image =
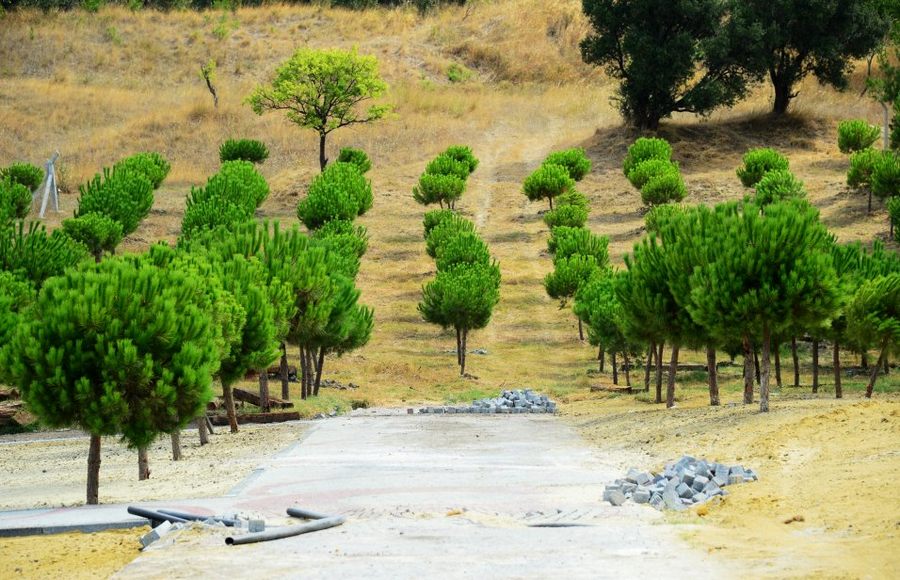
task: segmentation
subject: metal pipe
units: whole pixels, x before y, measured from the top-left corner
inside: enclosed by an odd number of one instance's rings
[[[215,516],[206,516],[194,514],[167,509],[158,509],[159,513],[176,517],[182,518],[189,521],[204,521],[210,519],[220,522],[229,527],[234,527],[236,524],[236,520],[232,519]]]
[[[256,533],[251,533],[238,536],[230,536],[225,539],[226,545],[239,545],[285,538],[330,528],[343,524],[346,519],[342,516],[337,516],[318,519],[311,522],[295,526],[288,526],[276,528]]]
[[[331,517],[335,517],[325,514],[323,514],[307,510],[301,508],[291,507],[286,510],[288,515],[293,517],[305,519],[316,520],[325,519]]]
[[[184,518],[147,509],[133,506],[129,506],[126,511],[129,513],[150,520],[154,527],[158,526],[158,522],[168,521],[174,523],[185,523],[188,521]]]

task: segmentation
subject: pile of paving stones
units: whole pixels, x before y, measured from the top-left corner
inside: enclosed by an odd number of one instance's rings
[[[494,414],[492,413],[511,414],[540,413],[554,413],[557,407],[556,402],[552,401],[545,395],[536,394],[530,389],[522,389],[520,390],[504,390],[498,397],[475,400],[469,405],[453,406],[424,407],[419,409],[419,413],[431,413],[436,414],[457,413]]]
[[[702,503],[714,497],[729,495],[726,486],[759,480],[753,469],[745,468],[741,465],[729,466],[725,464],[696,459],[690,456],[684,456],[676,462],[666,465],[662,474],[656,474],[631,468],[624,479],[617,479],[613,484],[607,485],[603,494],[603,500],[620,507],[629,499],[640,504],[649,504],[657,509],[683,510],[690,506]]]

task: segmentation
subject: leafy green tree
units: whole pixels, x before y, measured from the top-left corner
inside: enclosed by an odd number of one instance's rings
[[[623,161],[623,171],[627,178],[632,171],[641,163],[652,159],[656,159],[664,161],[671,161],[672,149],[670,145],[666,140],[659,138],[652,138],[640,137],[633,144],[629,146],[626,157]]]
[[[0,271],[0,345],[7,345],[13,338],[20,319],[26,308],[32,304],[37,296],[34,286],[28,281],[20,278],[9,272]],[[8,374],[9,370],[6,365],[0,365],[0,381],[10,383],[15,380]],[[0,360],[2,360],[2,346],[0,346]]]
[[[562,226],[554,228],[548,241],[548,251],[554,256],[554,260],[566,258],[576,254],[594,257],[599,269],[607,269],[609,262],[608,244],[609,240],[606,236],[598,236],[584,228]]]
[[[841,121],[838,126],[838,146],[840,151],[845,154],[850,154],[870,148],[878,138],[879,134],[879,129],[860,119],[849,120]]]
[[[484,328],[489,323],[494,308],[499,301],[500,270],[495,264],[490,266],[478,265],[460,265],[438,272],[434,280],[423,286],[423,297],[418,306],[419,311],[427,322],[439,325],[445,329],[453,327],[456,332],[458,364],[460,368],[460,377],[465,375],[468,334],[473,330]]]
[[[647,182],[654,177],[661,174],[670,173],[680,173],[678,164],[667,159],[661,159],[653,158],[642,161],[633,167],[631,171],[627,174],[627,178],[634,187],[641,190]]]
[[[773,170],[766,173],[756,185],[756,193],[754,201],[756,205],[763,206],[776,202],[791,199],[802,199],[806,197],[806,191],[803,182],[799,180],[788,170]]]
[[[257,87],[246,100],[257,115],[270,110],[285,112],[289,120],[301,127],[313,129],[319,136],[319,157],[320,169],[324,170],[328,162],[326,155],[326,138],[331,132],[346,126],[369,123],[382,118],[391,109],[384,105],[372,105],[363,111],[361,104],[372,99],[378,99],[386,92],[387,86],[380,77],[376,57],[360,55],[354,50],[317,50],[301,48],[287,61],[278,67],[271,85]]]
[[[434,210],[425,213],[423,221],[424,238],[427,239],[433,229],[445,221],[454,219],[458,217],[456,213],[447,209],[443,209],[439,210]]]
[[[879,371],[887,356],[900,353],[900,273],[893,273],[864,283],[858,290],[848,308],[847,314],[849,334],[862,344],[877,346],[880,351],[878,362],[874,365],[866,391],[866,397],[871,398]]]
[[[313,179],[309,187],[307,197],[300,201],[297,210],[298,217],[309,230],[315,230],[330,220],[353,220],[357,217],[364,214],[372,207],[373,199],[371,184],[352,163],[339,163],[333,164]]]
[[[570,256],[554,259],[554,271],[545,276],[544,281],[545,290],[550,297],[559,300],[561,309],[565,307],[570,299],[574,297],[581,286],[587,283],[600,270],[595,257],[581,254],[575,254]]]
[[[267,146],[261,141],[249,139],[228,139],[220,145],[219,152],[219,157],[221,162],[236,161],[238,160],[250,162],[254,164],[260,164],[266,161],[270,155]]]
[[[479,160],[474,155],[472,150],[469,146],[459,145],[455,145],[448,147],[442,154],[455,160],[455,161],[465,163],[468,169],[468,174],[473,173],[479,165]]]
[[[347,147],[340,150],[337,162],[344,163],[349,163],[355,165],[361,174],[365,174],[371,169],[372,165],[371,161],[366,153],[360,149]]]
[[[900,196],[895,196],[888,198],[886,204],[888,211],[890,223],[890,229],[889,236],[899,242],[900,242]]]
[[[582,60],[603,67],[610,76],[619,81],[617,101],[623,116],[634,128],[656,130],[661,120],[677,112],[707,114],[719,107],[732,105],[746,93],[749,77],[744,66],[742,29],[724,25],[728,15],[727,4],[719,0],[678,0],[662,3],[652,0],[583,0],[582,7],[594,31],[581,42]]]
[[[858,190],[864,190],[868,192],[868,213],[872,212],[872,175],[876,164],[882,157],[885,154],[870,148],[851,154],[850,159],[850,168],[847,175],[847,185]]]
[[[599,270],[576,292],[573,310],[578,319],[586,324],[588,331],[588,339],[591,345],[603,348],[612,354],[613,384],[618,385],[618,373],[617,354],[624,354],[627,385],[631,387],[629,354],[635,350],[635,346],[625,333],[626,323],[622,305],[618,298],[616,286],[621,274]]]
[[[28,280],[38,289],[50,278],[61,275],[69,268],[78,264],[88,256],[88,252],[84,245],[72,239],[59,230],[48,235],[45,226],[36,222],[28,223],[27,230],[23,221],[11,226],[0,228],[0,271],[9,272],[24,280]]]
[[[581,181],[591,170],[591,163],[586,155],[584,150],[580,148],[574,148],[555,152],[548,155],[543,163],[562,166],[566,168],[571,179],[577,182]]]
[[[135,154],[125,158],[116,163],[113,167],[113,172],[124,171],[131,171],[142,175],[150,181],[154,190],[158,189],[169,173],[171,167],[167,160],[159,154],[155,152],[144,152]]]
[[[756,148],[748,151],[743,158],[743,165],[736,170],[737,176],[745,187],[754,187],[763,177],[767,172],[775,170],[789,170],[789,162],[785,157],[775,150],[770,148]]]
[[[89,213],[103,214],[121,224],[123,236],[129,235],[135,231],[142,220],[148,215],[154,200],[152,182],[140,172],[132,168],[124,167],[119,169],[104,169],[103,175],[95,175],[92,180],[80,186],[80,196],[75,214],[76,218]]]
[[[683,200],[687,194],[686,186],[680,173],[676,170],[670,169],[653,176],[642,186],[640,190],[642,202],[645,206],[651,207],[656,205],[660,205],[672,202],[679,202]]]
[[[584,227],[588,217],[588,208],[567,204],[565,205],[560,205],[544,214],[543,219],[544,223],[552,230],[558,227],[566,227],[579,228]]]
[[[29,194],[37,190],[43,181],[44,176],[44,172],[38,167],[29,163],[18,162],[12,164],[6,168],[0,169],[0,182],[6,179],[23,186],[28,190]]]
[[[523,192],[530,201],[537,201],[541,199],[547,199],[551,210],[553,209],[553,199],[573,189],[575,181],[569,175],[568,168],[558,165],[545,163],[526,178],[523,184]]]
[[[870,0],[733,0],[730,5],[732,27],[745,32],[740,50],[744,53],[748,68],[761,78],[766,75],[774,88],[773,113],[785,114],[792,99],[798,94],[793,88],[810,73],[820,82],[841,89],[846,87],[853,60],[865,57],[880,45],[887,29],[886,23]]]
[[[767,412],[769,405],[769,367],[772,336],[791,326],[810,329],[826,328],[838,305],[838,287],[829,247],[830,236],[819,220],[818,210],[804,202],[790,201],[770,204],[763,210],[752,204],[717,212],[721,225],[707,229],[709,246],[717,249],[716,257],[704,268],[695,269],[691,276],[690,315],[702,326],[726,343],[739,337],[757,339],[762,346],[762,367],[760,385],[760,411]]]
[[[438,271],[443,271],[459,265],[471,265],[488,266],[490,262],[490,255],[488,247],[477,234],[469,232],[460,232],[456,235],[448,238],[437,248],[435,260]]]
[[[97,213],[88,213],[75,218],[66,219],[62,223],[62,229],[68,236],[84,245],[95,259],[96,262],[100,262],[104,253],[113,253],[123,237],[121,224],[106,215]]]
[[[431,258],[436,258],[440,247],[445,244],[448,240],[462,233],[475,233],[475,225],[470,221],[455,214],[448,219],[443,220],[430,230],[426,238],[426,252]]]
[[[16,220],[24,219],[30,211],[32,203],[32,193],[28,190],[26,186],[13,180],[11,177],[0,178],[0,224]]]
[[[433,175],[454,176],[461,180],[465,181],[470,174],[472,165],[467,159],[454,157],[446,153],[442,153],[429,162],[425,170],[425,174]],[[477,165],[477,161],[474,161],[475,165]]]
[[[446,206],[451,210],[455,208],[455,203],[462,196],[467,182],[456,175],[449,175],[425,173],[420,176],[418,185],[413,190],[413,197],[415,201],[423,205],[439,204],[442,209]]]
[[[900,195],[900,155],[888,152],[875,161],[871,175],[871,187],[872,193],[880,199],[884,199]]]
[[[116,259],[69,272],[47,281],[36,300],[16,329],[15,337],[3,352],[3,360],[30,407],[48,426],[77,426],[91,434],[88,464],[87,504],[98,504],[101,435],[120,435],[130,446],[144,450],[159,434],[176,430],[201,413],[212,396],[210,384],[217,365],[216,332],[200,299],[206,280],[175,270],[165,271],[136,260]]]

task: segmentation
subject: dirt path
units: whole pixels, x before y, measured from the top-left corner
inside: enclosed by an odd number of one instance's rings
[[[690,550],[650,507],[613,508],[598,501],[603,483],[621,473],[622,453],[615,458],[596,453],[568,425],[554,417],[392,416],[367,415],[321,422],[298,444],[272,461],[264,470],[246,483],[233,505],[237,509],[281,517],[286,506],[297,505],[322,512],[348,515],[348,522],[340,528],[279,541],[226,548],[221,537],[208,534],[185,534],[173,544],[146,552],[117,575],[121,578],[218,576],[226,571],[253,569],[256,576],[425,578],[429,577],[604,577],[683,573],[700,579],[723,572],[704,553]],[[571,523],[577,527],[531,527],[529,523]]]

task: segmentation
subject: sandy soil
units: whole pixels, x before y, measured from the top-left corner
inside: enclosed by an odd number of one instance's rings
[[[756,407],[734,403],[715,409],[703,406],[702,396],[692,398],[670,411],[625,397],[579,401],[563,409],[587,439],[604,448],[623,448],[646,455],[646,467],[659,467],[665,462],[686,454],[754,467],[760,474],[760,482],[736,487],[726,500],[683,514],[669,514],[669,520],[702,525],[698,531],[684,532],[691,542],[729,560],[739,560],[750,567],[755,577],[895,578],[900,574],[900,533],[900,507],[891,490],[900,476],[900,397],[893,395],[869,401],[856,397],[842,400],[782,397],[767,415],[758,414]]]
[[[169,438],[160,439],[149,448],[151,479],[142,482],[137,480],[137,453],[114,438],[104,438],[100,476],[100,502],[107,503],[216,496],[225,493],[244,478],[269,455],[295,442],[307,428],[305,423],[291,422],[276,425],[242,426],[239,433],[231,434],[226,427],[217,428],[208,445],[200,447],[196,430],[186,431],[182,433],[183,461],[172,462]],[[59,432],[55,438],[36,436],[14,436],[0,437],[0,510],[49,506],[66,506],[84,503],[88,444],[88,439],[71,432]]]
[[[64,578],[69,579],[94,578],[106,578],[138,556],[138,538],[150,528],[143,527],[125,530],[118,530],[92,534],[82,534],[78,533],[41,536],[37,542],[35,537],[7,538],[0,540],[0,578]]]

